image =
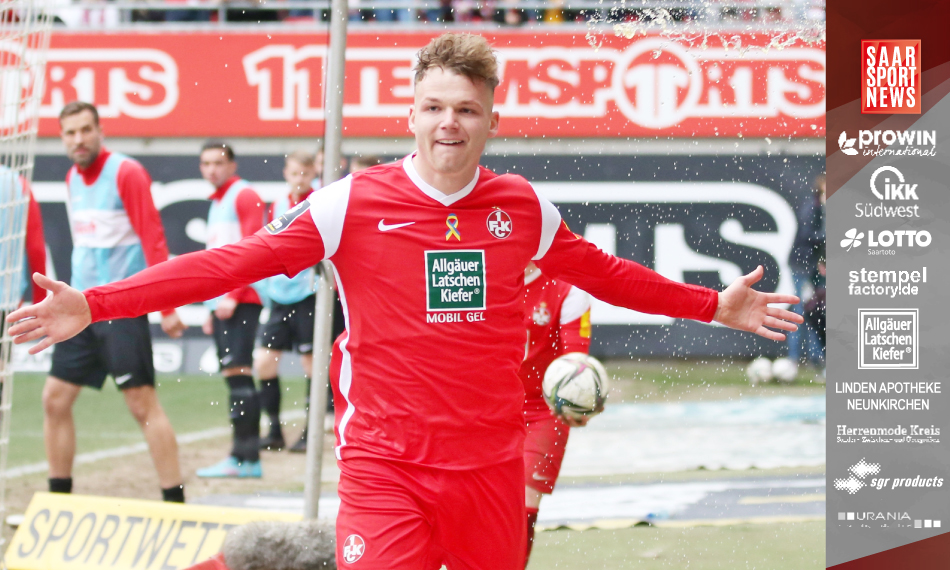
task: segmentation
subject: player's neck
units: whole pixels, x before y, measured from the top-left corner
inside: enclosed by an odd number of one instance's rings
[[[470,184],[475,176],[478,166],[477,164],[460,172],[446,173],[437,172],[428,165],[417,152],[411,159],[414,168],[422,180],[440,192],[448,196],[456,193],[462,190]]]

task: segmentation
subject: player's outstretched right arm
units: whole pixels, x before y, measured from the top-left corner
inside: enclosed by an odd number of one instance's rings
[[[42,339],[30,352],[34,354],[57,342],[71,338],[91,322],[132,317],[217,297],[236,288],[277,274],[294,275],[304,268],[316,264],[324,257],[321,236],[308,216],[301,216],[302,223],[296,223],[278,235],[269,235],[265,229],[239,242],[219,248],[184,255],[148,268],[124,280],[91,289],[81,293],[65,284],[45,279],[41,284],[54,294],[41,303],[13,312],[7,317],[10,322],[20,321],[9,329],[17,344]]]

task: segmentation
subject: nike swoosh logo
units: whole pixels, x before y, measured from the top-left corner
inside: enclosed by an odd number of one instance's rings
[[[542,476],[536,472],[532,474],[532,478],[537,481],[550,481],[550,478]]]
[[[384,232],[408,226],[413,224],[416,222],[410,222],[398,224],[394,224],[390,225],[385,224],[384,219],[381,219],[378,225],[379,231]]]
[[[126,382],[132,378],[132,374],[125,374],[115,378],[115,381],[116,385],[120,385]]]

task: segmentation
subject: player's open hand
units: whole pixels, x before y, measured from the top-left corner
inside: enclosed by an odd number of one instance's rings
[[[10,336],[14,337],[14,344],[20,344],[41,339],[37,345],[29,349],[29,354],[36,354],[54,344],[71,338],[87,327],[91,322],[91,313],[84,294],[62,282],[53,280],[39,273],[34,273],[33,278],[36,284],[49,291],[45,299],[37,304],[22,308],[9,314],[7,320],[12,323],[9,329]]]
[[[176,339],[182,336],[187,327],[181,320],[177,312],[173,312],[168,315],[162,317],[161,326],[163,332],[171,338]]]
[[[786,295],[774,293],[766,293],[754,290],[752,286],[764,276],[764,267],[758,266],[754,271],[739,278],[723,291],[719,293],[719,300],[714,320],[731,328],[752,332],[769,339],[777,341],[785,341],[785,334],[770,329],[777,329],[791,332],[797,330],[797,324],[805,322],[803,317],[791,311],[769,306],[771,304],[796,304],[800,302],[799,298],[793,295]]]

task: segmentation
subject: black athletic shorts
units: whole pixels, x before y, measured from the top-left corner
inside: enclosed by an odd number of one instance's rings
[[[253,363],[253,353],[262,305],[246,303],[240,303],[236,307],[232,317],[226,320],[221,320],[213,316],[213,331],[220,365],[222,369],[241,367],[251,367]]]
[[[295,348],[299,354],[311,354],[313,350],[315,295],[312,295],[296,303],[286,305],[274,302],[271,308],[269,319],[263,326],[260,342],[262,347],[278,351],[289,351]]]
[[[155,386],[151,338],[147,316],[93,323],[73,338],[54,346],[50,375],[76,385],[101,389],[107,375],[111,375],[119,388],[124,389],[141,386]]]

